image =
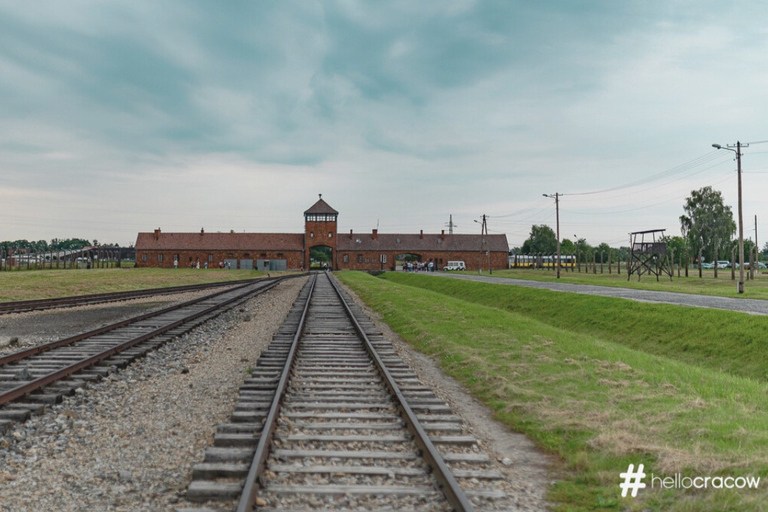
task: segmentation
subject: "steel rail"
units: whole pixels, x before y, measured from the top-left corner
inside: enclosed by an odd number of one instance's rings
[[[286,391],[291,369],[294,363],[298,346],[306,323],[309,308],[317,278],[317,274],[313,274],[310,287],[297,329],[292,341],[290,350],[283,368],[279,382],[266,419],[255,451],[250,466],[236,511],[241,512],[251,512],[255,506],[258,489],[258,481],[263,473],[269,452],[269,446],[277,426],[277,421],[282,405],[283,397]]]
[[[0,302],[0,314],[25,312],[34,310],[51,309],[105,302],[111,302],[139,298],[156,295],[165,295],[225,286],[247,284],[257,279],[248,279],[246,280],[238,280],[161,288],[91,294],[63,297],[6,302]]]
[[[258,289],[236,296],[218,304],[209,307],[138,337],[117,345],[49,374],[24,384],[0,393],[0,405],[3,405],[44,387],[50,384],[110,357],[140,343],[169,331],[185,323],[213,312],[218,309],[251,295],[255,296],[265,292],[276,286],[283,278],[278,278]],[[214,294],[151,314],[150,317],[169,312],[207,300],[220,295],[250,286],[249,283],[235,288]],[[114,324],[104,329],[99,329],[86,333],[88,336],[81,335],[61,341],[67,341],[73,343],[91,336],[116,329]],[[142,315],[126,321],[119,322],[119,327],[145,319],[148,315]]]
[[[408,429],[414,437],[415,441],[422,451],[422,455],[433,471],[443,492],[451,506],[458,512],[467,512],[474,511],[474,507],[458,483],[450,470],[421,425],[396,382],[344,298],[338,285],[333,277],[329,276],[329,281],[339,297],[342,304],[356,331],[363,341],[368,352],[375,363],[384,382],[396,399],[396,405]]]

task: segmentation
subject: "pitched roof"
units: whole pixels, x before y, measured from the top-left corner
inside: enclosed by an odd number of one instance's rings
[[[198,250],[209,251],[220,250],[247,251],[267,250],[304,251],[304,234],[254,233],[166,233],[158,231],[154,233],[138,233],[136,245],[136,250]]]
[[[464,234],[450,234],[446,235],[436,234],[378,234],[375,239],[372,233],[361,234],[353,233],[352,235],[340,233],[337,239],[337,250],[342,251],[358,251],[379,250],[384,251],[401,250],[405,252],[434,251],[478,251],[482,249],[493,251],[509,251],[507,239],[505,234],[486,235]],[[487,239],[484,247],[482,242],[483,238]]]
[[[305,215],[310,214],[332,214],[336,215],[339,213],[329,205],[321,198],[314,204],[314,205],[304,212]]]

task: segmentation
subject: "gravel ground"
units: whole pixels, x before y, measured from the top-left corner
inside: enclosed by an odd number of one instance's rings
[[[216,425],[228,421],[241,383],[289,309],[305,280],[296,278],[280,285],[276,290],[210,322],[100,382],[84,388],[44,414],[18,426],[0,438],[0,511],[174,511],[197,506],[183,501],[193,465],[201,461],[206,447],[211,445]],[[498,459],[498,468],[509,477],[518,510],[546,510],[544,494],[551,480],[551,461],[539,453],[525,437],[511,432],[491,419],[491,412],[469,395],[453,380],[445,377],[428,357],[416,353],[383,325],[379,325],[401,355],[466,421],[486,452]],[[11,332],[4,330],[26,325],[26,315],[47,319],[39,324],[61,337],[67,334],[54,317],[67,314],[74,330],[79,316],[82,327],[85,321],[82,311],[62,310],[16,315],[14,320],[0,325],[0,340]],[[135,310],[113,311],[111,316],[138,314]],[[103,316],[97,322],[113,321]]]

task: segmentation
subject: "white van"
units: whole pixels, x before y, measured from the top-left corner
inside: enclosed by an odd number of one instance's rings
[[[466,270],[465,262],[463,261],[448,261],[446,266],[442,269],[445,271],[461,270],[462,271]]]

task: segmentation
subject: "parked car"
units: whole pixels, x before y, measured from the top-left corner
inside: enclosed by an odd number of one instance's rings
[[[768,268],[768,265],[762,262],[758,262],[757,265],[758,269],[764,269]],[[747,261],[745,264],[745,269],[749,270],[751,268],[751,264]],[[734,266],[735,269],[739,269],[739,263],[735,263]]]
[[[731,267],[731,265],[729,261],[723,260],[718,260],[716,263],[717,268],[720,269],[726,269]]]
[[[446,266],[442,269],[445,271],[462,271],[466,270],[465,262],[463,261],[448,261]]]
[[[701,263],[701,268],[704,269],[712,269],[715,267],[715,263],[713,262],[714,263],[703,262],[705,263]]]

